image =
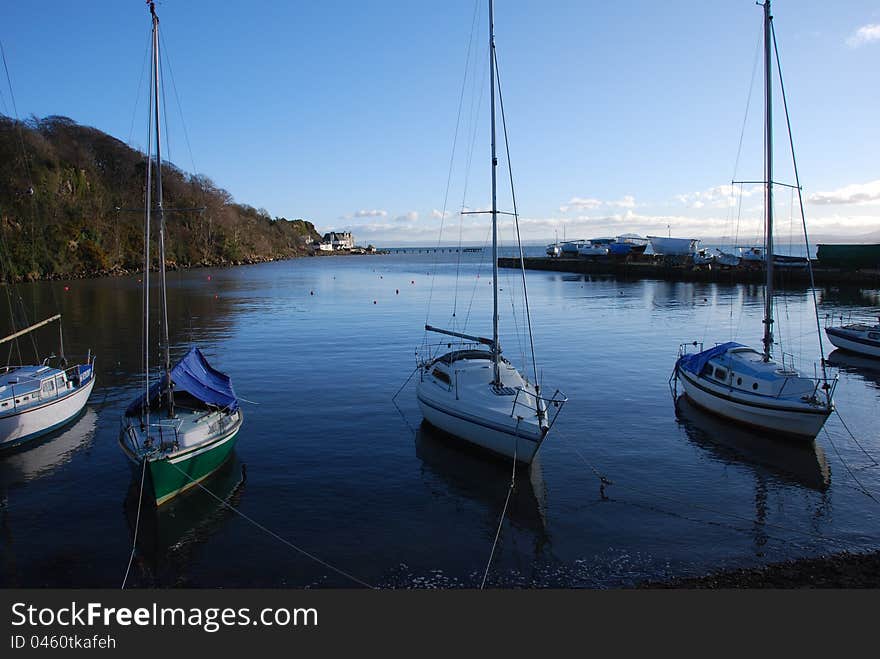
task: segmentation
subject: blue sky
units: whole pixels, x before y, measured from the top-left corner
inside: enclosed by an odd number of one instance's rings
[[[209,2],[165,0],[157,8],[173,81],[165,70],[171,159],[182,169],[204,173],[239,200],[278,216],[308,218],[321,230],[351,229],[359,242],[381,245],[436,242],[445,198],[452,216],[444,221],[444,239],[483,242],[486,218],[470,215],[459,225],[459,209],[488,205],[488,120],[486,48],[486,0],[355,2]],[[753,238],[759,235],[761,193],[750,186],[730,191],[761,26],[761,10],[752,0],[572,2],[497,1],[497,44],[523,238],[543,241],[629,232]],[[839,2],[776,0],[774,14],[810,228],[815,235],[855,236],[880,231],[880,4],[866,0]],[[146,80],[139,89],[150,24],[143,0],[111,0],[75,3],[53,0],[43,3],[5,3],[0,28],[20,116],[62,114],[142,148],[146,133]],[[736,178],[761,179],[762,81],[758,67]],[[783,121],[777,122],[777,181],[793,182]],[[793,227],[791,195],[780,190],[777,207],[783,234]],[[449,192],[447,182],[463,80],[465,88]],[[12,114],[11,98],[4,84],[0,112]],[[510,209],[509,193],[500,202]]]

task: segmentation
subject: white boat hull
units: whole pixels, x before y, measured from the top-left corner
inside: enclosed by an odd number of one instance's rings
[[[431,425],[447,433],[498,455],[527,464],[531,464],[537,453],[541,443],[499,428],[494,428],[484,423],[466,418],[464,414],[458,414],[452,411],[445,411],[435,404],[429,402],[418,396],[419,406],[424,417]]]
[[[696,251],[699,240],[690,238],[676,238],[668,237],[648,236],[653,250],[656,254],[668,256],[687,256],[692,254]]]
[[[683,369],[679,369],[679,375],[684,388],[685,395],[695,404],[708,411],[730,420],[757,428],[809,441],[813,440],[820,431],[831,411],[820,411],[795,407],[773,406],[756,401],[750,402],[735,400],[731,397],[723,397],[712,392],[707,388],[695,382],[692,375]]]
[[[834,328],[826,328],[826,334],[829,340],[835,347],[851,352],[876,358],[880,358],[880,345],[873,345],[865,341],[857,341],[847,337],[840,330],[834,331]]]
[[[85,405],[90,395],[94,385],[95,379],[93,374],[88,383],[72,393],[68,395],[39,406],[6,416],[0,417],[0,450],[13,447],[46,434],[60,428],[79,414]]]

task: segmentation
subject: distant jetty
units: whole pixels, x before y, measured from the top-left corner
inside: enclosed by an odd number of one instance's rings
[[[526,269],[594,275],[606,275],[621,279],[657,279],[677,281],[696,281],[730,283],[762,283],[765,278],[763,264],[751,264],[747,266],[721,267],[714,265],[696,265],[688,260],[680,262],[654,255],[645,255],[635,259],[565,257],[524,257],[524,265]],[[880,269],[847,269],[824,266],[814,259],[811,263],[814,280],[817,284],[847,284],[880,286]],[[789,268],[777,266],[775,271],[780,283],[809,285],[810,281],[809,269],[805,267]],[[505,268],[518,268],[520,264],[519,258],[499,257],[497,266]]]

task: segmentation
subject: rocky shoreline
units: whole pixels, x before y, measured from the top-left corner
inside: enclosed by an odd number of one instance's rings
[[[53,281],[76,280],[129,276],[142,273],[144,268],[136,268],[130,269],[120,266],[112,267],[114,268],[68,273],[51,273],[37,276],[33,273],[28,276],[16,278],[12,283],[17,283],[39,281]],[[204,268],[221,268],[295,259],[313,255],[311,254],[295,254],[290,256],[274,257],[265,257],[257,256],[231,261],[222,260],[216,261],[207,261],[190,264],[181,264],[171,261],[166,262],[166,272]],[[151,267],[151,272],[158,272],[158,266]],[[0,279],[0,285],[9,282]]]
[[[714,573],[699,577],[677,578],[659,582],[645,582],[636,586],[641,589],[790,589],[813,588],[880,588],[880,551],[864,553],[842,553],[770,564],[755,568],[747,568]]]

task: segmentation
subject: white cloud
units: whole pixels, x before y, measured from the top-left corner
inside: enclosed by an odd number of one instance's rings
[[[395,222],[408,222],[412,223],[417,221],[419,218],[419,213],[416,211],[411,211],[407,213],[399,216],[395,218]]]
[[[762,192],[762,186],[752,186],[748,187],[729,184],[723,184],[701,191],[674,195],[677,201],[692,209],[701,209],[706,207],[714,209],[725,209],[738,203],[740,189],[743,199]]]
[[[384,210],[362,210],[355,211],[354,217],[362,218],[363,217],[385,217],[389,214]]]
[[[880,202],[880,179],[862,184],[851,184],[830,192],[820,192],[810,195],[808,199],[808,203],[819,205],[868,204],[876,202]]]
[[[559,207],[560,212],[565,213],[569,212],[569,210],[579,211],[595,209],[601,206],[603,202],[597,199],[591,198],[587,198],[573,197],[568,203]]]
[[[560,213],[567,213],[571,211],[580,212],[597,209],[604,206],[609,207],[634,208],[636,204],[634,196],[627,195],[620,199],[613,201],[605,201],[594,198],[572,197],[568,203],[559,207]]]
[[[450,217],[453,213],[450,211],[441,211],[437,209],[433,209],[430,216],[434,219],[442,219],[446,217]]]
[[[854,33],[847,38],[846,42],[849,47],[854,48],[876,41],[880,41],[880,24],[867,24],[857,29]]]

